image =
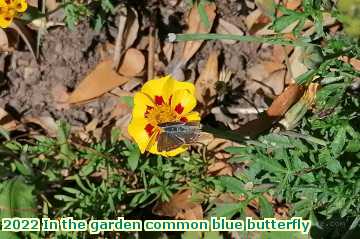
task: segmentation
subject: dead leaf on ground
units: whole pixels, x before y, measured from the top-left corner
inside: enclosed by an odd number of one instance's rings
[[[274,45],[273,48],[272,57],[272,61],[280,63],[283,63],[293,49],[293,47],[292,46],[288,46]]]
[[[293,80],[294,79],[308,71],[308,68],[304,65],[302,61],[302,57],[304,49],[300,47],[295,47],[294,50],[293,54],[290,56],[289,61]]]
[[[196,4],[193,6],[188,17],[188,19],[187,23],[189,28],[188,29],[186,33],[190,34],[193,33],[209,33],[216,15],[215,11],[217,6],[213,3],[206,3],[204,7],[209,21],[209,28],[205,27],[201,20]],[[182,53],[182,56],[180,60],[182,65],[185,65],[198,50],[202,44],[204,42],[202,41],[187,41],[184,45]]]
[[[233,34],[242,36],[244,33],[243,31],[233,24],[229,22],[224,20],[225,19],[220,18],[216,29],[216,33],[221,34]],[[222,40],[220,41],[226,44],[234,44],[237,42],[234,40]]]
[[[192,191],[189,189],[185,189],[177,192],[172,196],[169,202],[159,202],[153,207],[152,212],[156,215],[162,216],[173,217],[177,219],[196,220],[203,219],[203,211],[200,203],[192,202],[191,197],[192,199]]]
[[[202,103],[203,107],[205,111],[210,109],[211,103],[212,105],[215,99],[214,97],[216,94],[216,88],[215,90],[216,83],[219,79],[218,61],[218,57],[219,53],[216,51],[214,51],[210,53],[210,54],[207,62],[205,68],[201,71],[200,75],[195,84],[196,90],[196,97],[200,103]]]
[[[360,71],[360,59],[352,58],[350,58],[346,56],[343,56],[339,57],[339,60],[343,61],[350,64],[354,67],[355,70]]]
[[[208,166],[208,172],[210,175],[219,176],[223,176],[228,175],[226,176],[231,176],[233,175],[233,171],[231,165],[223,161],[217,161],[212,164]]]
[[[162,50],[167,61],[170,62],[172,59],[174,48],[174,43],[169,42],[165,42],[165,43]]]
[[[0,127],[6,130],[7,131],[12,131],[16,129],[18,124],[18,122],[9,114],[4,109],[0,107]]]
[[[77,103],[89,100],[98,97],[120,85],[125,83],[130,79],[123,76],[118,75],[114,70],[113,72],[111,60],[107,60],[98,64],[94,70],[80,83],[72,93],[68,99],[68,103]]]
[[[271,21],[271,19],[263,13],[260,9],[257,9],[253,11],[245,18],[245,23],[247,27],[247,31],[252,35],[256,34],[259,30],[264,28],[264,27],[268,26]]]
[[[270,97],[275,95],[279,95],[283,91],[284,87],[285,79],[285,72],[284,68],[285,68],[284,64],[279,62],[269,61],[263,61],[247,69],[248,80],[252,80],[246,87],[249,91],[255,92],[259,89],[262,89],[264,93]]]
[[[51,137],[56,137],[57,135],[58,127],[55,121],[52,117],[48,116],[38,116],[40,117],[27,116],[21,121],[24,123],[29,124],[27,123],[32,123],[37,125],[44,129],[48,136],[49,135]]]
[[[33,6],[31,7],[36,7],[37,9],[39,2],[38,0],[27,0],[28,5]]]
[[[136,39],[137,39],[138,33],[140,27],[139,24],[138,15],[137,11],[133,8],[130,8],[128,11],[127,20],[125,30],[125,37],[124,48],[127,49],[132,46]]]
[[[59,3],[55,0],[46,0],[45,5],[46,3],[46,8],[50,11],[52,11],[58,8],[59,7]]]
[[[304,92],[304,87],[300,86],[296,84],[291,84],[293,85],[288,86],[281,95],[280,95],[273,101],[271,105],[267,111],[267,115],[271,117],[280,117],[284,115],[290,107],[300,99]]]
[[[135,76],[141,72],[144,68],[145,64],[145,58],[141,51],[138,50],[134,48],[129,48],[124,55],[122,64],[121,65],[118,71],[122,75],[130,77]]]
[[[1,52],[5,52],[8,51],[9,47],[9,43],[7,35],[5,31],[3,30],[5,29],[0,28],[0,50]]]
[[[119,20],[118,33],[116,38],[114,54],[113,63],[113,68],[117,70],[119,68],[123,52],[133,45],[133,44],[137,38],[139,29],[140,28],[139,24],[138,15],[137,11],[132,8],[121,7],[123,8],[119,8],[120,14]]]

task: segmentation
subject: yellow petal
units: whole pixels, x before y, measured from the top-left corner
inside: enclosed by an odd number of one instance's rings
[[[133,118],[128,126],[128,132],[129,134],[134,140],[138,145],[141,152],[142,153],[144,153],[147,147],[150,140],[150,137],[148,133],[145,129],[146,127],[149,123],[145,118]]]
[[[152,101],[149,97],[144,94],[140,92],[139,92],[134,95],[134,106],[132,114],[133,119],[134,118],[144,118],[144,115],[148,108],[148,106],[150,107],[154,107],[154,105]]]
[[[184,145],[180,147],[170,151],[165,152],[167,151],[159,152],[157,149],[157,143],[156,143],[150,148],[149,152],[154,154],[161,155],[165,157],[170,157],[175,156],[186,151],[188,148],[188,146]]]
[[[187,114],[186,114],[182,117],[186,118],[187,121],[200,121],[201,119],[200,114],[198,112],[192,111],[194,112],[191,112]]]
[[[11,1],[9,5],[8,3],[7,5],[6,0],[0,0],[0,7],[6,7],[11,5],[12,4],[12,0]]]
[[[154,101],[155,103],[155,96],[162,96],[165,103],[168,103],[169,97],[174,94],[177,90],[188,90],[191,94],[195,95],[195,88],[194,84],[187,82],[181,82],[176,80],[171,76],[170,75],[157,79],[151,80],[145,83],[141,91],[146,94],[150,96]]]
[[[17,12],[25,12],[27,8],[28,5],[27,4],[26,0],[14,0],[12,5],[13,7],[14,8],[15,8]]]
[[[0,14],[0,26],[1,28],[5,28],[9,27],[12,22],[13,18],[14,17],[8,14]]]
[[[195,108],[196,104],[196,99],[193,94],[186,90],[177,90],[173,95],[171,102],[171,109],[175,111],[178,115],[182,115],[186,114],[190,112]]]

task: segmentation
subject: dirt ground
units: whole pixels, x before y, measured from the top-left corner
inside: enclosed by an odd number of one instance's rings
[[[114,37],[116,33],[117,17],[113,17],[111,23],[112,27],[103,29],[100,33],[95,32],[87,23],[82,23],[73,31],[61,26],[48,29],[48,33],[44,34],[40,47],[40,57],[37,63],[29,51],[16,51],[12,54],[2,59],[7,67],[5,80],[0,91],[0,106],[20,119],[23,116],[50,116],[56,119],[64,119],[74,126],[86,125],[95,117],[101,120],[105,119],[109,113],[109,109],[116,105],[117,99],[107,95],[101,97],[86,104],[68,107],[61,102],[63,96],[73,91],[81,80],[101,61],[101,54],[99,49],[107,43],[114,43]],[[225,44],[221,42],[207,41],[189,62],[187,69],[194,72],[197,77],[207,60],[209,53],[215,49],[220,52],[220,68],[226,68],[234,72],[231,81],[232,94],[220,99],[212,112],[217,120],[227,124],[232,128],[236,128],[240,125],[256,117],[256,113],[247,114],[232,112],[232,108],[267,108],[263,95],[247,90],[247,69],[262,59],[267,59],[267,47],[259,48],[259,44],[249,43],[243,43]],[[158,13],[159,34],[166,34],[166,31],[182,32],[186,28],[185,23],[186,10],[190,8],[184,2],[173,8],[164,2],[155,4],[153,0],[143,6],[139,5],[139,12],[143,12],[141,22],[141,29],[140,34],[147,34],[147,29],[154,6],[160,6]],[[243,31],[247,31],[244,19],[250,11],[256,7],[252,1],[221,0],[216,2],[218,16],[236,26]],[[218,20],[213,27],[217,28]],[[141,77],[145,80],[146,74]]]

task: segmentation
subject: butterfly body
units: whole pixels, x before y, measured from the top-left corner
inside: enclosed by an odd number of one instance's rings
[[[157,149],[160,152],[165,151],[169,151],[177,148],[183,145],[186,145],[196,143],[198,138],[200,134],[200,123],[196,121],[191,122],[171,122],[163,123],[158,125],[161,130],[158,136],[158,140]]]

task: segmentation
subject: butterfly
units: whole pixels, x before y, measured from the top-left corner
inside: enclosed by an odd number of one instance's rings
[[[196,143],[201,133],[200,128],[200,122],[196,121],[189,122],[168,122],[159,124],[160,131],[158,134],[154,134],[151,138],[147,148],[148,150],[155,142],[157,139],[157,150],[160,152],[173,150],[183,145],[187,145],[191,144]]]

